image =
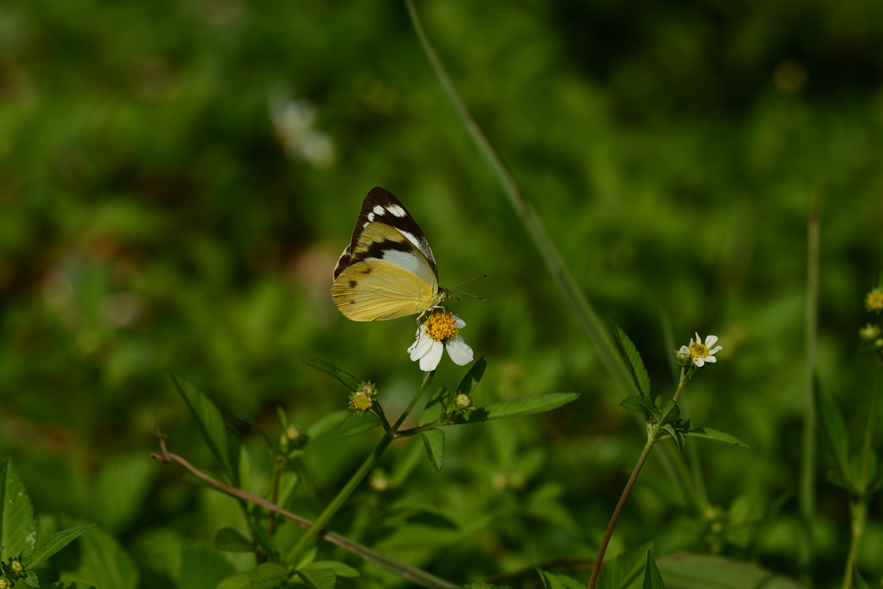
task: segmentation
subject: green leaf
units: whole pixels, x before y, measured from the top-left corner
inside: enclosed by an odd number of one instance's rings
[[[478,423],[493,420],[509,418],[540,413],[553,410],[579,398],[578,393],[549,393],[545,394],[507,400],[495,403],[482,407],[477,408],[466,416],[457,416],[455,423]]]
[[[424,407],[424,411],[418,422],[418,426],[422,426],[431,423],[435,423],[441,419],[445,410],[442,400],[442,391],[445,389],[440,389],[436,394],[431,397]]]
[[[301,578],[309,589],[334,589],[336,582],[336,576],[330,568],[312,569],[305,567],[297,571],[297,575]]]
[[[266,587],[277,586],[285,581],[292,573],[290,567],[274,562],[261,563],[249,573],[249,580],[252,585],[257,585]]]
[[[361,412],[357,411],[350,414],[341,427],[339,436],[354,436],[369,430],[382,424],[382,419],[376,414],[370,411]]]
[[[456,589],[510,589],[506,587],[481,583],[482,584],[474,583],[467,585],[462,585],[455,588]]]
[[[306,431],[309,440],[312,441],[320,438],[327,434],[342,424],[346,420],[350,413],[348,410],[339,410],[324,416],[312,424]]]
[[[420,433],[428,456],[430,461],[437,471],[440,471],[443,463],[444,441],[444,431],[437,429],[430,429]]]
[[[584,589],[585,584],[581,583],[570,577],[563,575],[557,575],[540,569],[536,569],[542,580],[546,589]]]
[[[649,399],[638,396],[628,396],[618,405],[635,412],[642,413],[649,420],[653,417],[654,413],[658,411]]]
[[[90,533],[83,536],[78,544],[80,551],[80,561],[78,569],[71,573],[62,573],[62,580],[79,580],[101,588],[126,589],[133,589],[138,585],[139,577],[138,569],[132,559],[112,536],[99,528],[94,528]]]
[[[209,542],[202,541],[186,544],[181,552],[181,563],[178,574],[175,579],[177,587],[189,589],[216,589],[217,585],[234,572],[234,568],[227,560],[223,554],[215,550]]]
[[[135,454],[126,453],[112,457],[103,464],[96,481],[90,503],[92,507],[90,519],[106,531],[113,533],[121,531],[133,522],[144,511],[144,503],[151,486],[158,472],[156,462],[143,453]]]
[[[818,377],[816,375],[813,379],[813,390],[818,408],[820,421],[827,440],[838,468],[844,479],[849,479],[848,465],[849,461],[848,454],[848,434],[844,419],[839,408],[829,394],[824,390]]]
[[[21,555],[27,557],[34,551],[36,543],[37,529],[33,506],[31,500],[16,468],[11,459],[7,457],[0,464],[0,546],[2,550],[3,560]]]
[[[752,564],[722,557],[683,552],[663,556],[655,561],[660,572],[671,589],[740,589],[751,588],[776,589],[804,589],[801,585],[789,579],[775,575]]]
[[[696,428],[683,434],[687,436],[702,439],[721,444],[745,448],[751,450],[752,448],[737,438],[727,433],[710,428]]]
[[[26,585],[33,588],[38,589],[40,586],[39,580],[36,575],[33,571],[27,571],[24,581]]]
[[[658,425],[663,426],[674,421],[680,417],[680,410],[677,404],[673,400],[669,400],[664,404]]]
[[[651,551],[648,548],[647,552],[647,556],[643,579],[642,589],[666,589],[664,582],[652,555]]]
[[[252,427],[262,438],[265,444],[269,449],[273,450],[274,446],[269,437],[258,425],[252,418],[244,413],[239,412],[235,414],[236,418]]]
[[[172,380],[187,404],[205,441],[235,486],[240,486],[240,466],[241,450],[239,441],[225,426],[221,413],[211,400],[192,384],[174,371],[168,370]]]
[[[317,561],[300,568],[300,571],[314,571],[327,569],[332,571],[336,577],[353,578],[361,577],[359,571],[339,561]]]
[[[361,383],[357,378],[327,362],[321,360],[309,359],[303,362],[304,365],[310,366],[328,374],[336,379],[349,389],[354,392],[358,389]]]
[[[649,397],[650,389],[650,384],[649,377],[639,353],[636,347],[624,331],[613,321],[617,341],[623,356],[629,367],[633,381],[639,393],[643,397]]]
[[[671,424],[667,424],[662,427],[662,430],[667,432],[675,444],[679,453],[682,449],[682,442],[678,432]]]
[[[625,589],[633,586],[637,587],[642,570],[645,564],[645,551],[649,548],[645,545],[627,550],[603,565],[598,578],[597,589]]]
[[[62,549],[84,532],[92,528],[95,524],[84,525],[73,527],[63,530],[51,536],[39,545],[27,561],[28,568],[35,568]]]
[[[215,534],[214,541],[214,546],[216,550],[230,552],[254,552],[254,547],[251,542],[235,529],[228,527],[223,527]]]
[[[858,568],[857,563],[853,562],[853,585],[854,589],[869,589],[867,583],[860,573]]]
[[[477,387],[484,373],[487,363],[486,358],[481,356],[475,363],[460,383],[457,389],[457,395],[462,394],[471,395],[472,391]]]
[[[236,573],[224,579],[217,585],[216,589],[252,589],[257,586],[251,584],[248,572],[239,572],[241,573]]]

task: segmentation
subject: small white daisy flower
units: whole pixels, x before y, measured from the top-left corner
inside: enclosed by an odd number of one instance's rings
[[[684,357],[689,357],[697,367],[702,367],[706,362],[715,363],[716,361],[714,354],[721,350],[721,346],[711,347],[718,341],[718,337],[714,335],[707,336],[703,345],[701,337],[696,333],[695,341],[691,338],[689,346],[683,346],[679,349],[678,354]]]
[[[473,351],[457,332],[465,326],[464,321],[451,313],[433,313],[427,321],[419,327],[416,337],[416,341],[407,350],[412,361],[419,360],[421,371],[428,372],[435,370],[440,362],[446,348],[449,355],[454,363],[461,366],[468,364],[473,360]]]

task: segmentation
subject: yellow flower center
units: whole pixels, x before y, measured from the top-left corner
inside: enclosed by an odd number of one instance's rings
[[[372,398],[368,395],[363,392],[358,392],[353,395],[351,401],[352,407],[356,410],[361,411],[365,411],[371,408],[372,404]]]
[[[866,304],[869,310],[878,311],[883,310],[883,292],[879,289],[873,289],[867,296]]]
[[[689,346],[690,353],[693,358],[705,358],[709,356],[709,351],[707,347],[703,344],[698,341]]]
[[[426,334],[432,338],[440,342],[457,335],[458,331],[454,324],[452,313],[433,313],[425,323],[426,329]]]

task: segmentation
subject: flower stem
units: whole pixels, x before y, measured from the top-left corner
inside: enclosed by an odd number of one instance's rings
[[[388,446],[394,437],[391,433],[385,433],[381,440],[359,469],[351,478],[346,485],[329,504],[289,552],[284,561],[295,566],[297,560],[313,540],[324,528],[369,472],[373,469],[382,453]]]
[[[604,536],[597,556],[594,564],[590,581],[588,585],[588,589],[594,589],[596,584],[608,543],[611,537],[619,516],[650,451],[656,440],[656,430],[655,427],[649,436],[646,444],[616,506],[607,529]]]
[[[396,431],[416,405],[431,381],[435,371],[425,373],[422,384],[406,409],[398,419],[393,427],[385,432],[383,437],[373,451],[344,487],[322,512],[313,524],[288,553],[285,559],[287,563],[293,565],[313,540],[323,529],[376,464],[379,458],[394,438]]]
[[[862,459],[861,477],[859,483],[860,487],[859,489],[862,494],[866,492],[869,481],[870,462],[872,453],[873,440],[875,431],[881,379],[881,369],[883,369],[883,363],[878,360],[870,411],[866,431]]]

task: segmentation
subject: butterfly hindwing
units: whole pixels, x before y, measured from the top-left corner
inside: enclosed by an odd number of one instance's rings
[[[401,203],[391,193],[377,186],[370,191],[364,202],[349,245],[344,251],[335,267],[332,294],[335,303],[345,316],[356,321],[383,320],[424,313],[449,297],[449,291],[438,288],[438,273],[434,257],[427,241],[419,227]]]

